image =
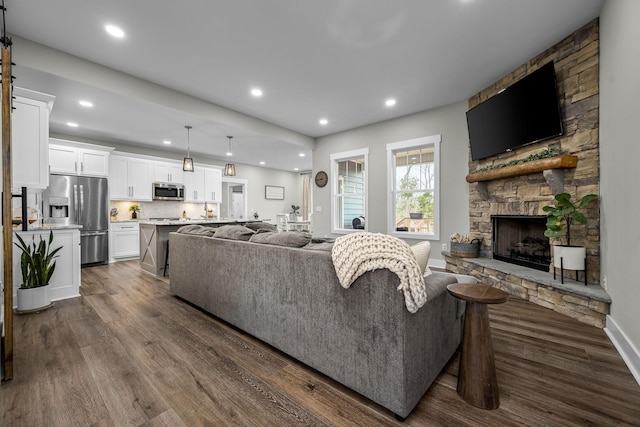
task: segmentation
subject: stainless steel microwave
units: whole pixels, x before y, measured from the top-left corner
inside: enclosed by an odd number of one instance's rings
[[[184,185],[182,184],[165,183],[159,182],[154,182],[153,185],[153,200],[161,200],[184,201]]]

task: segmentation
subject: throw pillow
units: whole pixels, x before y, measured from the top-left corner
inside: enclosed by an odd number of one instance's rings
[[[256,243],[270,244],[274,245],[298,248],[305,246],[311,241],[311,234],[303,232],[293,231],[288,231],[284,232],[261,232],[256,234],[251,237],[250,241]]]
[[[432,273],[428,267],[428,261],[430,253],[430,241],[423,241],[411,246],[414,255],[424,277]]]
[[[255,231],[264,230],[273,231],[277,231],[277,227],[274,225],[268,223],[262,222],[249,222],[251,223],[246,223],[245,226],[246,227]]]
[[[241,225],[224,225],[217,228],[216,227],[214,237],[218,238],[234,240],[238,240],[249,241],[251,237],[255,232],[248,228]]]

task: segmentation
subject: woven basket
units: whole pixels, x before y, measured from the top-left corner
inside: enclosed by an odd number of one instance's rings
[[[480,246],[480,242],[474,241],[475,242],[468,243],[450,242],[450,253],[452,256],[464,258],[477,258],[479,255]]]

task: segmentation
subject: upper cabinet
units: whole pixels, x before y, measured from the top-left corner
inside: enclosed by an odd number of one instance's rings
[[[218,168],[204,168],[204,193],[205,201],[207,202],[222,203],[222,170]]]
[[[205,194],[204,185],[205,181],[204,174],[204,169],[196,166],[193,172],[184,172],[185,198],[185,202],[205,202]]]
[[[206,202],[221,203],[222,183],[222,172],[220,168],[203,167],[196,164],[194,172],[184,172],[185,197],[185,201],[190,202]]]
[[[153,161],[147,159],[141,158],[117,155],[111,155],[109,167],[109,179],[110,199],[115,200],[125,200],[148,201],[152,201],[153,167]]]
[[[110,153],[113,149],[108,147],[104,147],[53,139],[51,138],[49,148],[49,157],[50,173],[75,175],[105,177],[109,176],[109,159]]]
[[[16,87],[13,91],[13,105],[14,109],[11,115],[12,165],[12,187],[14,191],[22,187],[27,187],[31,189],[44,189],[48,187],[49,181],[48,163],[49,159],[48,145],[49,129],[49,115],[56,97],[49,95]]]
[[[154,181],[158,182],[179,183],[184,183],[183,172],[182,167],[182,163],[160,162],[156,161],[154,165]]]

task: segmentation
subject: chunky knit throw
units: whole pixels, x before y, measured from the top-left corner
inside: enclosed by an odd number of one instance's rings
[[[414,313],[425,304],[427,298],[424,280],[419,266],[409,245],[397,238],[379,233],[358,232],[337,238],[332,249],[332,259],[336,273],[342,287],[349,288],[356,279],[366,272],[386,268],[396,274],[400,280],[399,290],[403,290],[406,308],[409,312]]]

